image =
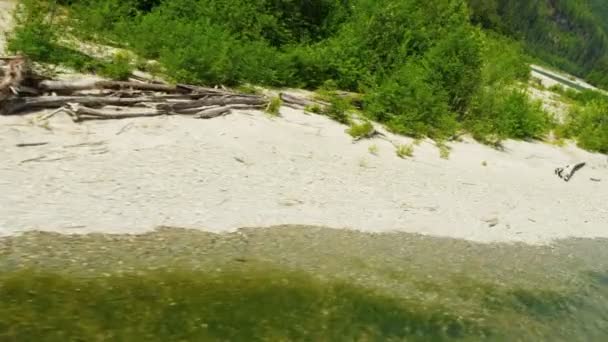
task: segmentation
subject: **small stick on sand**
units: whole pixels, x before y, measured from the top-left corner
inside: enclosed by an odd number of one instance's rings
[[[37,142],[33,143],[21,143],[14,145],[17,147],[33,147],[46,145],[49,143],[47,142]]]

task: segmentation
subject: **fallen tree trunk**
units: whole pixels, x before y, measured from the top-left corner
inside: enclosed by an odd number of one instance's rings
[[[330,105],[324,102],[310,100],[303,97],[299,97],[292,95],[284,93],[280,93],[280,98],[285,105],[295,109],[303,109],[307,107],[316,106],[325,107]]]
[[[248,110],[259,109],[262,107],[258,105],[230,105],[226,106],[209,108],[203,110],[198,113],[193,117],[201,119],[209,119],[229,114],[233,110]]]
[[[258,95],[238,94],[224,90],[190,85],[180,84],[174,86],[161,83],[147,83],[140,81],[102,81],[94,79],[86,79],[82,80],[61,81],[53,80],[49,80],[41,81],[38,85],[43,91],[62,93],[62,94],[88,90],[121,90],[161,92],[172,94],[177,94],[184,95],[189,94],[199,96],[211,95],[220,96],[233,96],[238,95],[244,97],[259,97]]]
[[[159,109],[152,109],[144,111],[128,111],[126,112],[118,110],[98,109],[88,107],[73,103],[69,103],[63,110],[70,115],[75,122],[87,120],[126,119],[124,118],[147,117],[178,114]],[[205,119],[209,119],[228,114],[233,110],[242,110],[259,109],[261,106],[241,105],[229,105],[220,107],[216,106],[215,107],[199,109],[197,113],[193,113],[195,118]]]
[[[72,96],[43,96],[41,97],[31,97],[13,98],[6,101],[2,109],[2,113],[8,115],[20,112],[41,109],[62,107],[70,103],[75,103],[91,107],[100,107],[108,105],[125,106],[130,106],[146,102],[160,102],[155,97],[146,97],[126,98],[118,97]]]
[[[193,108],[208,106],[225,106],[234,104],[255,106],[267,104],[267,101],[264,97],[258,96],[224,95],[222,96],[212,96],[197,100],[186,102],[181,102],[170,104],[161,104],[157,107],[160,109],[164,109],[168,111],[178,112]]]
[[[87,90],[100,89],[123,90],[127,89],[149,91],[172,93],[183,93],[188,91],[182,88],[176,86],[154,83],[131,82],[121,81],[102,81],[88,79],[90,80],[57,81],[49,80],[40,82],[39,86],[42,90],[58,92],[69,92]]]
[[[183,84],[177,84],[176,87],[185,91],[196,93],[199,93],[211,95],[235,95],[235,93],[221,89],[220,89],[198,86]]]
[[[124,112],[113,110],[102,110],[91,108],[77,104],[69,104],[68,109],[64,109],[72,118],[76,122],[87,120],[119,119],[139,117],[150,117],[171,114],[164,111],[156,109],[151,109],[146,111],[136,112]]]
[[[153,82],[144,76],[135,76],[132,81],[108,81],[90,78],[77,80],[46,80],[29,71],[26,58],[18,56],[4,59],[0,58],[0,63],[7,72],[0,73],[0,114],[6,115],[29,112],[44,109],[59,109],[70,113],[76,121],[91,119],[116,119],[134,117],[178,114],[195,116],[199,118],[210,118],[225,114],[235,109],[261,109],[269,103],[265,96],[236,93],[223,87],[219,89],[183,84],[171,85],[160,82]],[[60,96],[38,96],[50,92],[60,94]],[[103,108],[114,105],[119,108]],[[138,110],[132,107],[143,107]],[[51,117],[55,112],[45,117]]]

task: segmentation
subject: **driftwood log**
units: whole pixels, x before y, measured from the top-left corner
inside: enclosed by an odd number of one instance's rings
[[[4,102],[2,113],[8,115],[22,112],[63,107],[70,103],[74,103],[92,107],[100,107],[109,105],[120,106],[132,106],[146,102],[154,102],[159,101],[153,97],[138,97],[130,98],[116,97],[80,96],[42,96],[40,97],[22,97],[10,99]]]
[[[184,84],[171,85],[134,74],[130,81],[108,81],[96,79],[56,80],[46,80],[28,71],[26,58],[19,57],[0,57],[0,66],[4,65],[0,73],[0,115],[15,115],[45,109],[56,109],[52,113],[42,116],[48,118],[60,111],[65,111],[76,121],[106,119],[116,119],[165,115],[190,115],[197,118],[208,119],[228,114],[235,110],[263,109],[270,101],[264,96],[237,93],[225,88],[220,89]]]
[[[110,109],[106,108],[102,109],[97,109],[80,105],[72,102],[62,109],[76,122],[88,120],[97,120],[120,119],[140,117],[149,117],[165,115],[174,115],[178,113],[164,111],[166,110],[152,108],[147,110],[139,111],[134,111],[117,108]],[[201,109],[192,117],[202,119],[209,119],[229,114],[234,110],[245,110],[260,109],[260,106],[242,105],[230,105],[226,106],[214,106]]]
[[[100,89],[122,90],[126,89],[148,91],[171,93],[182,93],[187,92],[186,90],[176,86],[154,83],[115,81],[110,81],[88,80],[61,81],[56,81],[50,80],[40,82],[39,87],[44,91],[61,93],[85,90]]]
[[[71,116],[74,121],[93,120],[91,119],[99,120],[132,118],[137,117],[150,117],[171,114],[158,109],[152,109],[144,111],[132,111],[125,112],[117,110],[101,110],[79,105],[80,104],[70,104],[63,110]]]
[[[227,105],[229,106],[214,107],[202,110],[193,117],[203,119],[209,119],[229,114],[233,110],[248,110],[259,109],[264,107],[264,105]]]
[[[318,106],[322,108],[329,106],[329,103],[318,101],[311,100],[306,98],[293,95],[284,93],[280,93],[280,98],[285,105],[292,108],[297,109],[303,109],[307,107]]]

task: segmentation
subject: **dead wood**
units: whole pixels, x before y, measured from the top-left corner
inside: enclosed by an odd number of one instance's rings
[[[208,94],[215,94],[228,95],[233,94],[233,93],[220,89],[205,87],[191,85],[183,84],[178,84],[175,86],[179,89],[181,89],[186,92],[190,92]]]
[[[72,80],[68,81],[60,80],[49,80],[43,81],[39,83],[39,88],[44,91],[51,92],[72,92],[77,91],[97,89],[96,84],[99,80],[91,79],[81,79],[77,80]]]
[[[113,119],[119,119],[139,117],[149,117],[170,114],[161,110],[155,109],[137,112],[125,112],[114,110],[100,110],[79,105],[80,104],[68,104],[69,109],[64,110],[72,117],[74,121],[94,120]]]
[[[280,98],[283,102],[284,105],[295,109],[303,109],[307,107],[316,106],[325,107],[330,105],[326,102],[310,100],[306,98],[288,94],[284,93],[280,93]]]
[[[156,78],[153,76],[136,70],[136,71],[133,72],[129,78],[130,81],[132,81],[144,83],[159,84],[164,84],[166,85],[167,83],[160,79]]]
[[[34,147],[41,146],[49,144],[48,142],[36,142],[32,143],[21,143],[14,145],[17,147]]]
[[[150,79],[145,75],[133,75],[132,81],[108,81],[96,79],[56,80],[46,80],[28,70],[25,57],[0,57],[0,65],[7,64],[1,70],[6,69],[5,73],[0,73],[0,114],[8,115],[28,112],[44,109],[56,109],[50,114],[45,114],[43,118],[48,119],[57,112],[62,110],[70,114],[75,121],[98,119],[115,119],[179,114],[184,115],[192,115],[198,118],[211,118],[227,114],[236,109],[261,109],[269,102],[265,96],[236,93],[224,87],[218,89],[184,84],[172,85]],[[51,92],[52,96],[42,94]],[[135,107],[142,107],[138,111]]]
[[[267,104],[267,100],[263,97],[259,96],[224,95],[217,95],[215,96],[210,96],[197,100],[186,102],[179,102],[171,104],[160,104],[157,108],[179,113],[188,109],[209,106],[223,106],[235,104],[242,105],[248,105],[255,106]]]
[[[209,119],[229,114],[231,110],[229,107],[225,106],[223,107],[215,107],[200,111],[200,112],[193,117],[197,118],[204,119]]]
[[[100,107],[108,105],[125,106],[131,106],[139,103],[148,102],[159,102],[153,97],[148,97],[126,98],[110,96],[111,97],[81,96],[42,96],[40,97],[29,97],[13,98],[6,100],[2,109],[3,114],[8,115],[22,112],[48,108],[57,108],[62,107],[70,103],[75,103],[91,107]]]
[[[174,111],[173,112],[177,114],[186,115],[192,115],[197,114],[205,110],[220,107],[218,106],[200,106],[202,107],[187,108]]]
[[[154,83],[131,82],[125,81],[110,81],[88,80],[60,81],[47,80],[40,82],[39,87],[43,90],[57,92],[68,92],[97,89],[125,90],[135,90],[152,91],[170,93],[182,93],[187,91],[176,86]]]
[[[258,109],[261,107],[258,105],[230,105],[226,106],[207,108],[197,113],[194,117],[202,119],[209,119],[229,114],[233,110],[247,110]]]
[[[114,89],[118,90],[123,89],[129,89],[142,90],[162,92],[170,93],[174,93],[185,92],[179,88],[175,86],[163,84],[151,83],[132,82],[112,81],[101,81],[97,83],[97,87],[104,89]]]

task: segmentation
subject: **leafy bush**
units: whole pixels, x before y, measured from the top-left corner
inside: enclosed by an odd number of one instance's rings
[[[453,133],[457,126],[454,115],[449,111],[448,94],[439,86],[431,82],[429,74],[421,63],[411,62],[395,72],[393,76],[381,85],[370,92],[365,101],[365,110],[375,119],[381,122],[386,122],[391,131],[416,137],[427,135],[435,137],[445,136]]]
[[[51,43],[56,40],[58,33],[56,29],[47,20],[46,16],[50,11],[50,7],[49,3],[32,0],[24,0],[17,8],[15,15],[16,29],[9,35],[8,46],[9,51],[23,53],[34,59],[43,61],[51,55],[55,54],[55,46]]]
[[[374,130],[373,126],[369,121],[366,121],[360,124],[352,124],[350,128],[346,132],[354,138],[368,137]]]
[[[8,50],[15,53],[22,53],[32,59],[43,62],[70,67],[78,71],[99,73],[104,76],[116,79],[126,79],[131,73],[132,69],[129,58],[122,54],[116,55],[112,61],[99,60],[74,49],[59,43],[59,37],[65,34],[62,26],[56,23],[52,23],[48,13],[53,13],[55,10],[50,2],[26,0],[19,4],[15,17],[17,25],[14,31],[9,35]]]
[[[307,112],[309,112],[317,114],[322,114],[323,109],[322,109],[320,105],[316,104],[312,104],[314,105],[308,105],[303,109]]]
[[[496,137],[491,140],[500,140],[508,138],[521,139],[530,139],[541,138],[551,129],[551,121],[548,115],[542,108],[541,103],[532,101],[524,91],[516,89],[500,89],[488,88],[479,92],[475,98],[465,122],[465,126],[470,130],[477,139],[488,142],[488,137]]]
[[[118,80],[127,80],[131,76],[133,71],[133,67],[131,64],[131,60],[129,56],[123,53],[117,53],[113,58],[111,62],[105,63],[100,70],[100,75],[113,79]]]
[[[491,32],[486,32],[483,36],[483,46],[482,51],[484,63],[482,69],[482,82],[484,86],[508,85],[516,81],[526,82],[530,76],[530,70],[529,61],[523,51],[523,47],[519,43]]]
[[[481,50],[482,42],[477,32],[464,25],[458,27],[453,31],[446,33],[445,38],[440,39],[437,44],[424,55],[424,65],[429,75],[429,81],[440,88],[447,96],[449,110],[454,113],[464,113],[467,109],[473,95],[481,83],[482,59]]]
[[[598,91],[591,90],[587,89],[581,91],[575,90],[571,88],[564,88],[563,86],[555,85],[550,88],[551,92],[552,91],[563,96],[568,99],[575,102],[580,105],[584,105],[594,101],[608,100],[608,96]]]
[[[603,99],[599,100],[594,100],[583,106],[574,106],[569,116],[568,121],[560,133],[563,136],[576,139],[580,147],[590,150],[604,153],[608,153],[608,100]]]
[[[333,120],[343,124],[350,124],[350,118],[348,112],[351,108],[350,103],[345,98],[335,97],[330,100],[330,105],[323,110],[322,113],[327,116]]]

